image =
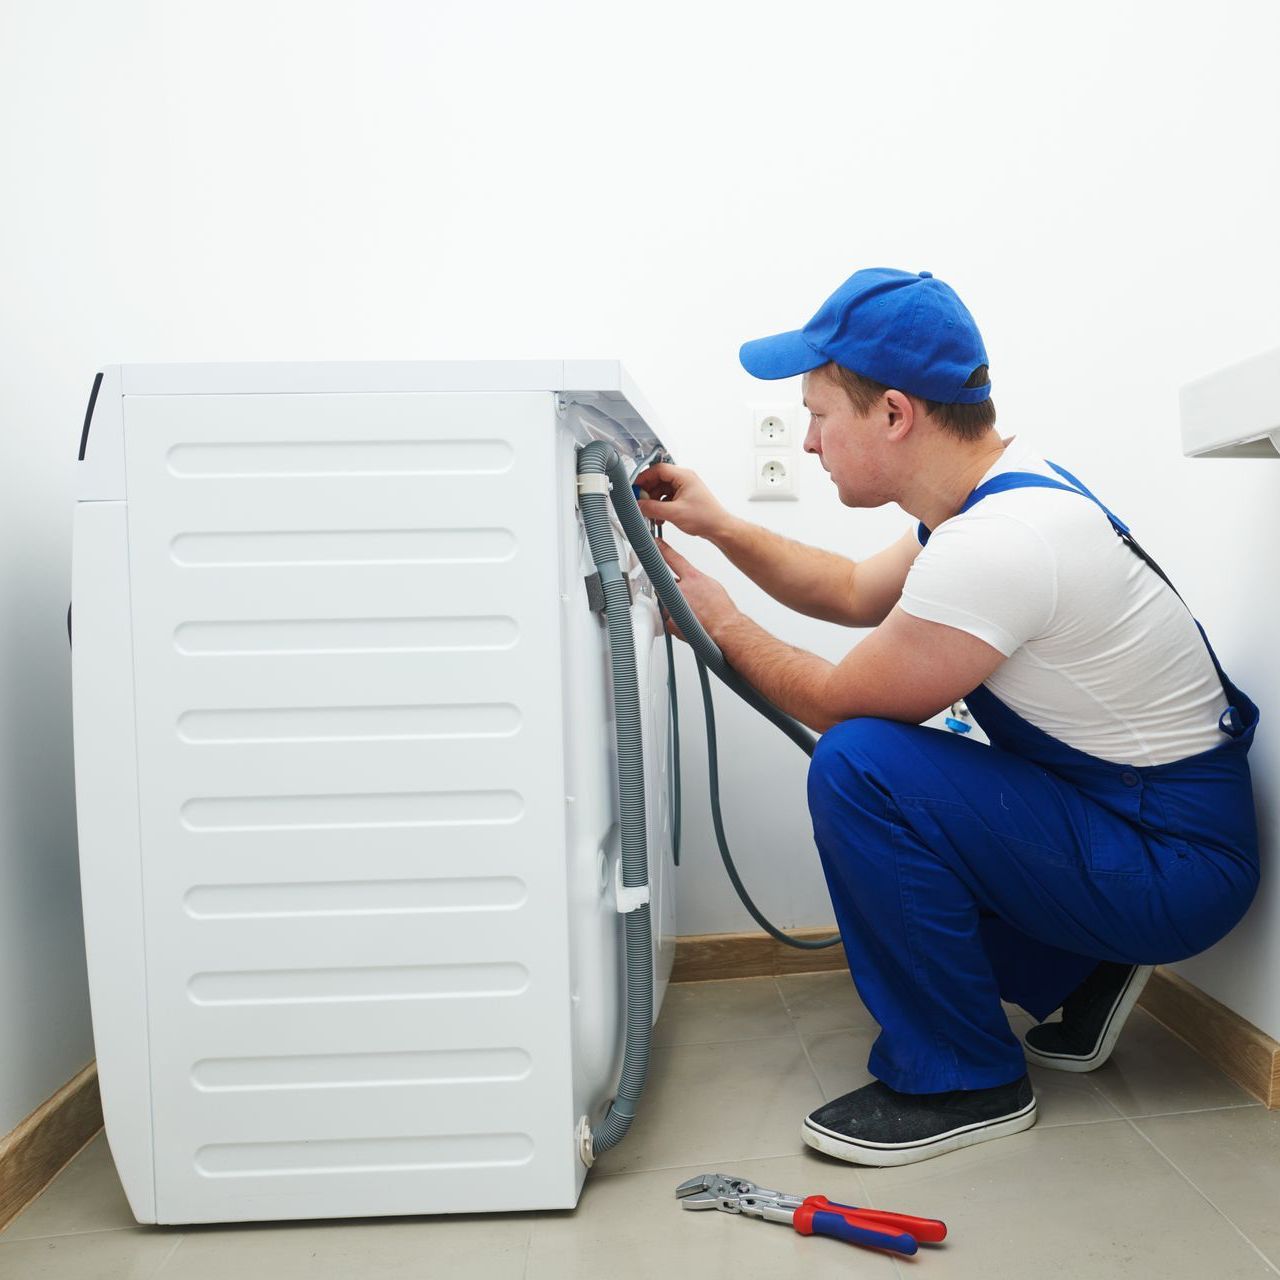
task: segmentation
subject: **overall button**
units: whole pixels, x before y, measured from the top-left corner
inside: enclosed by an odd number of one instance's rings
[[[1138,775],[1131,771],[1125,771],[1120,775],[1122,783],[1128,787],[1132,787],[1138,785],[1139,781]]]

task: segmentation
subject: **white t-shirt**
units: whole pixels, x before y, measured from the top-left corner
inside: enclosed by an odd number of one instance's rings
[[[1116,763],[1159,765],[1199,753],[1225,741],[1217,723],[1228,702],[1192,615],[1171,588],[1117,537],[1103,511],[1087,497],[1055,489],[1024,488],[993,494],[937,526],[909,570],[900,603],[905,612],[973,634],[1002,652],[1007,660],[983,683],[1007,706],[1039,729],[1083,752]],[[1060,480],[1044,460],[1015,439],[982,480],[1005,471],[1031,471]]]

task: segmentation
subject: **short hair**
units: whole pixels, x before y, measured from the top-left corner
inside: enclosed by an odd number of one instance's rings
[[[990,397],[977,403],[942,403],[916,397],[924,402],[928,416],[935,420],[940,428],[958,439],[972,441],[980,439],[996,422],[996,408]],[[820,368],[843,388],[856,411],[861,414],[867,414],[883,394],[892,388],[832,362]],[[988,365],[977,366],[964,385],[967,389],[990,384]]]

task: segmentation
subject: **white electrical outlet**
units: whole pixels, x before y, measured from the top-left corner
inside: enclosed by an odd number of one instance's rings
[[[796,427],[797,415],[795,406],[790,404],[756,404],[750,406],[750,426],[752,447],[759,449],[794,449],[796,442]]]
[[[788,453],[772,453],[758,452],[754,455],[751,487],[748,500],[795,500],[797,496],[794,485],[794,456]]]

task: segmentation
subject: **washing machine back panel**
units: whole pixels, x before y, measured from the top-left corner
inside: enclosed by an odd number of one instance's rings
[[[570,1064],[559,582],[555,402],[546,392],[124,396],[124,431],[158,1221],[176,1222],[559,1207],[573,1205],[578,1187]]]

